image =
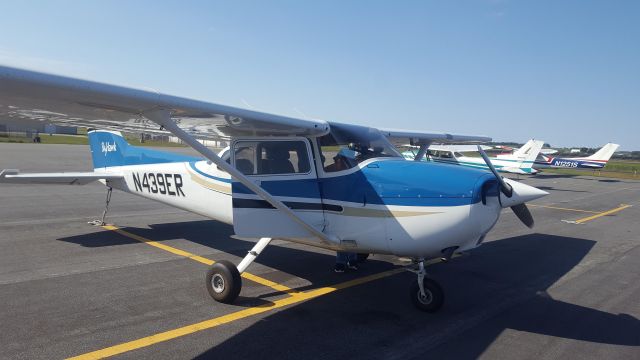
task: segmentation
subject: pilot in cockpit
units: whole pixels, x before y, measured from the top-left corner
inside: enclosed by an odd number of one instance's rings
[[[356,151],[345,148],[342,148],[333,158],[334,162],[324,168],[325,172],[334,172],[348,169],[354,167],[356,163]]]

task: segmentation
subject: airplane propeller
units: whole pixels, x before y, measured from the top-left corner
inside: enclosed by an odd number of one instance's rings
[[[511,198],[513,195],[513,187],[505,181],[503,177],[499,175],[493,164],[479,144],[478,146],[478,150],[483,159],[500,184],[500,190],[507,198]],[[534,224],[534,220],[528,208],[525,203],[521,203],[510,206],[510,208],[523,224],[530,228],[532,228]]]

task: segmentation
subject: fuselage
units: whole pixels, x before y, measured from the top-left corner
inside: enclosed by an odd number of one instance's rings
[[[608,162],[620,145],[612,143],[607,143],[592,155],[585,157],[553,157],[546,154],[540,154],[536,159],[534,166],[536,168],[551,168],[600,169],[605,167]]]
[[[523,174],[533,174],[537,172],[532,167],[533,161],[529,161],[502,157],[491,157],[490,159],[497,171],[501,172]],[[432,157],[432,161],[446,163],[457,164],[470,167],[488,170],[488,167],[482,158],[463,156],[456,157],[451,159],[447,159]]]
[[[343,246],[330,245],[310,237],[285,237],[288,240],[328,248],[412,256],[431,257],[438,256],[443,249],[453,246],[466,250],[476,247],[498,219],[501,210],[495,190],[484,205],[481,200],[482,186],[488,182],[495,182],[493,176],[487,172],[447,165],[384,159],[371,159],[340,175],[317,179],[322,197],[314,197],[306,192],[301,180],[261,180],[261,186],[271,194],[306,213],[320,214],[321,223],[315,224],[324,231],[335,235],[343,241]],[[102,171],[117,171],[126,175],[123,181],[111,184],[115,188],[233,225],[234,221],[233,192],[252,201],[247,205],[236,202],[235,206],[254,206],[253,210],[264,206],[259,198],[238,183],[234,183],[229,175],[206,161],[192,161],[175,163],[134,165],[109,168]],[[265,211],[278,213],[274,208]],[[274,223],[270,225],[276,227],[284,225]]]
[[[430,151],[421,161],[429,161],[446,164],[459,165],[477,169],[490,170],[481,157],[474,157],[466,156],[461,153],[452,151]],[[499,157],[491,157],[490,159],[494,167],[500,172],[522,174],[534,174],[538,172],[532,168],[533,161],[524,160],[511,156],[503,156]],[[409,151],[403,152],[403,156],[408,160],[412,160],[416,153]]]
[[[546,155],[541,154],[536,160],[534,164],[534,168],[571,168],[594,169],[600,169],[607,165],[608,160],[597,160],[585,158],[573,158],[553,157]]]
[[[326,234],[331,241],[313,236],[298,223],[214,164],[200,158],[174,154],[129,145],[120,134],[107,131],[93,131],[89,135],[95,172],[111,172],[123,175],[119,180],[110,181],[108,185],[126,192],[157,201],[232,225],[237,236],[247,238],[272,237],[331,249],[358,252],[393,254],[418,258],[441,257],[444,250],[452,247],[462,251],[477,247],[496,222],[505,204],[528,201],[532,198],[518,200],[527,193],[540,197],[540,191],[522,184],[520,194],[509,199],[503,199],[494,175],[484,170],[440,163],[407,161],[392,149],[387,156],[347,158],[349,151],[337,149],[314,139],[289,137],[279,138],[248,138],[233,142],[230,149],[218,155],[232,164],[250,180],[293,211],[305,223]],[[332,155],[335,163],[326,160]],[[359,148],[365,156],[367,149]]]

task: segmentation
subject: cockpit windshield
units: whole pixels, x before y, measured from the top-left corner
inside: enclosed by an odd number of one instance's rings
[[[330,123],[331,129],[330,133],[318,139],[318,144],[320,149],[323,166],[325,172],[332,172],[344,170],[354,167],[359,163],[367,159],[383,157],[391,157],[403,159],[402,155],[398,152],[385,136],[376,129],[362,126],[334,123]]]

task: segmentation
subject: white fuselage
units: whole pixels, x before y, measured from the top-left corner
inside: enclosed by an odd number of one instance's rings
[[[327,210],[322,212],[322,224],[313,224],[327,233],[334,234],[343,241],[340,245],[325,243],[311,236],[283,237],[287,240],[330,249],[369,253],[378,253],[427,258],[440,256],[443,249],[456,245],[461,252],[476,247],[487,232],[491,229],[498,219],[501,207],[496,196],[488,199],[487,204],[477,203],[469,205],[447,206],[395,206],[329,201],[324,203],[339,205],[344,209],[338,212]],[[178,163],[135,165],[108,168],[102,171],[112,171],[124,173],[124,180],[110,183],[114,188],[163,203],[232,225],[234,221],[234,211],[232,203],[232,188],[229,175],[206,161],[200,161],[193,163]],[[276,221],[264,221],[261,226],[281,227],[286,225],[277,210],[273,209],[259,214],[263,219],[273,216]],[[367,166],[367,161],[360,164],[360,168]]]

